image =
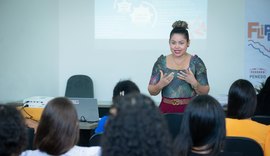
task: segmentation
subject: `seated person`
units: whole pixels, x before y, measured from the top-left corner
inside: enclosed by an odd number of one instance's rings
[[[1,103],[0,108],[0,155],[3,156],[16,156],[20,155],[22,151],[26,148],[27,142],[27,135],[26,126],[25,126],[23,117],[21,114],[15,107],[7,105],[2,105]]]
[[[97,155],[96,151],[94,147],[80,147],[76,145],[79,139],[79,123],[76,110],[74,106],[71,101],[66,98],[62,97],[57,97],[59,98],[55,98],[48,102],[42,113],[41,118],[39,123],[34,141],[34,146],[38,149],[34,150],[29,150],[22,153],[21,156],[35,156],[39,155],[46,156],[51,155],[74,156],[88,156]]]
[[[255,115],[261,115],[270,116],[270,76],[269,76],[263,85],[264,86],[260,89],[258,94],[257,95],[257,105],[255,113]]]
[[[227,136],[236,136],[247,137],[253,139],[259,143],[264,151],[264,155],[266,156],[270,156],[270,126],[267,126],[256,122],[251,120],[251,118],[254,114],[256,107],[256,101],[257,103],[255,89],[252,84],[248,81],[247,80],[239,79],[232,84],[229,90],[228,97],[228,102],[227,115],[226,122]]]
[[[183,116],[179,133],[175,140],[174,147],[174,156],[214,156],[221,155],[220,153],[222,149],[225,139],[226,135],[225,122],[225,116],[224,111],[219,102],[214,98],[209,95],[198,95],[197,97],[193,98],[187,106]]]
[[[102,156],[171,156],[171,150],[172,144],[169,135],[165,120],[159,111],[159,110],[151,98],[147,96],[138,93],[136,94],[131,94],[120,97],[118,102],[115,104],[119,106],[117,109],[117,114],[114,116],[110,116],[106,125],[105,130],[102,137],[101,144]]]
[[[119,96],[124,96],[130,93],[135,93],[133,92],[140,93],[140,91],[137,85],[133,82],[129,80],[124,80],[119,82],[118,82],[114,88],[113,92],[113,96],[112,99],[113,103],[110,109],[110,114],[114,114],[113,115],[116,113],[115,110],[115,106],[114,104],[118,97]],[[95,129],[95,133],[103,133],[104,131],[104,126],[108,118],[108,116],[104,116],[99,120],[97,128]]]

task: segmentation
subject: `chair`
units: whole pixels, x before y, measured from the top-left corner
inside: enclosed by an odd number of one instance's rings
[[[88,98],[93,98],[94,96],[93,86],[93,82],[91,78],[89,76],[85,75],[73,75],[68,79],[65,93],[65,97],[71,97]]]
[[[89,140],[89,147],[94,146],[100,146],[101,136],[102,138],[102,133],[96,133],[98,134],[93,134]]]
[[[262,124],[269,125],[270,125],[270,116],[258,116],[260,115],[251,117],[252,120]]]
[[[27,128],[28,143],[26,149],[27,150],[33,150],[33,146],[34,136],[35,135],[34,132],[34,128]]]
[[[171,134],[172,139],[175,139],[178,134],[180,130],[180,127],[182,119],[183,114],[181,113],[168,113],[164,114],[165,119],[166,119],[170,134]]]
[[[243,137],[237,137],[227,136],[225,140],[224,152],[229,152],[242,153],[243,155],[244,156],[262,156],[264,155],[263,150],[260,145],[259,143],[258,143],[254,140],[249,138]]]
[[[85,129],[85,127],[81,127],[81,121],[80,124],[79,137],[79,141],[77,142],[77,146],[88,147],[89,145],[89,138],[90,138],[93,131],[93,129]]]

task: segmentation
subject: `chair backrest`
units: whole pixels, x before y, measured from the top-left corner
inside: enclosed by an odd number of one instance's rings
[[[270,116],[258,116],[260,115],[251,117],[252,120],[258,122],[262,124],[269,125],[270,125]]]
[[[89,142],[89,147],[94,146],[100,146],[101,136],[102,138],[102,133],[96,133],[98,134],[94,134],[90,137]]]
[[[27,144],[26,150],[33,150],[33,144],[35,133],[34,132],[34,128],[27,128],[28,142],[28,146]]]
[[[180,130],[180,127],[182,119],[183,113],[168,113],[164,114],[165,119],[166,119],[170,134],[171,134],[173,140],[174,139],[175,139],[178,134]]]
[[[242,153],[243,155],[244,156],[262,156],[264,155],[263,150],[260,145],[259,143],[258,143],[254,140],[249,138],[243,137],[237,137],[227,136],[225,142],[224,151],[227,152],[233,152]]]
[[[65,93],[65,97],[71,97],[88,98],[94,98],[93,82],[91,78],[89,76],[85,75],[73,75],[68,79]]]

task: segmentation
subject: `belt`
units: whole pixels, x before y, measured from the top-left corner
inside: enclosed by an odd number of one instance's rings
[[[192,98],[188,98],[178,99],[179,98],[172,99],[174,98],[170,99],[164,97],[163,96],[162,101],[167,104],[178,105],[184,105],[188,104],[191,99]]]

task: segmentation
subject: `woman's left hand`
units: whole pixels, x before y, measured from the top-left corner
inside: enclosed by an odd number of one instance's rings
[[[177,73],[177,78],[178,78],[185,81],[190,84],[193,85],[198,83],[193,73],[190,69],[189,67],[188,69],[187,69],[184,71],[180,71],[180,73]]]

